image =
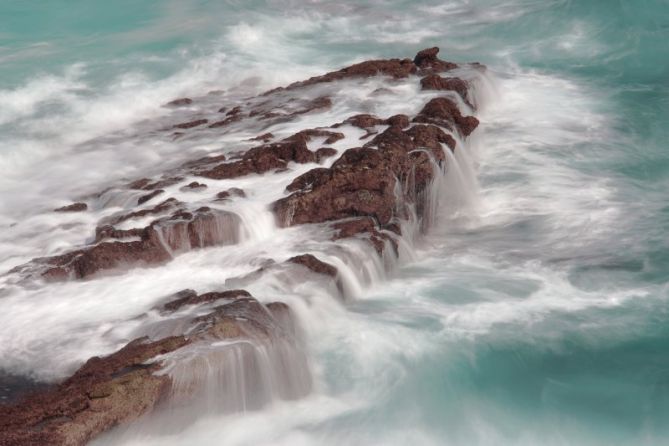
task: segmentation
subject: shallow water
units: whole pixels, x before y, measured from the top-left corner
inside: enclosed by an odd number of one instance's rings
[[[430,233],[408,248],[399,266],[387,273],[354,242],[347,245],[351,258],[366,258],[366,268],[351,267],[347,284],[351,299],[343,306],[323,284],[308,281],[298,286],[270,276],[247,287],[263,301],[281,300],[289,303],[298,316],[314,381],[310,395],[294,401],[276,400],[257,411],[204,416],[177,435],[137,429],[100,438],[99,444],[353,444],[556,445],[667,444],[669,405],[668,243],[669,129],[669,5],[664,1],[483,1],[414,2],[222,1],[115,2],[53,2],[39,7],[15,0],[0,4],[0,73],[0,268],[4,271],[37,256],[59,253],[82,242],[82,234],[91,234],[97,218],[119,208],[99,208],[88,214],[55,215],[47,211],[114,184],[164,170],[189,154],[231,149],[259,129],[239,129],[229,134],[175,142],[155,132],[180,117],[160,105],[176,97],[224,90],[216,101],[233,104],[239,98],[371,57],[409,57],[423,47],[438,45],[445,60],[483,62],[490,72],[477,86],[480,125],[440,185],[440,214]],[[5,372],[47,380],[64,377],[90,356],[112,352],[142,331],[137,318],[170,293],[189,287],[204,293],[257,268],[263,259],[283,260],[308,249],[341,263],[318,231],[277,230],[264,204],[277,197],[295,172],[264,182],[253,176],[241,182],[255,194],[239,208],[247,231],[240,246],[191,251],[167,265],[84,282],[21,287],[3,278],[0,302],[0,356]],[[357,112],[371,112],[384,116],[418,110],[428,96],[407,85],[395,86],[396,101],[376,101],[368,94],[379,86],[370,81],[339,91],[335,107],[324,116],[309,117],[308,125],[328,125]],[[271,128],[275,134],[289,134],[304,121]]]

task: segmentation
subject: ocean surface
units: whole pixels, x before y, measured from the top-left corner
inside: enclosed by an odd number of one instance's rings
[[[297,289],[293,296],[281,295],[269,284],[254,284],[253,294],[293,304],[304,332],[315,390],[298,401],[278,401],[248,413],[206,415],[179,432],[143,432],[100,438],[99,444],[165,445],[196,444],[260,445],[669,445],[669,12],[668,0],[538,0],[346,1],[66,0],[1,0],[0,5],[0,269],[2,273],[34,257],[57,254],[77,244],[92,231],[94,216],[56,215],[48,211],[118,181],[142,177],[175,164],[187,149],[208,152],[222,141],[201,141],[179,144],[140,134],[146,124],[169,118],[170,109],[160,106],[175,98],[223,90],[225,98],[253,94],[370,58],[411,57],[422,48],[439,45],[443,60],[483,62],[489,69],[478,89],[480,126],[471,139],[460,176],[449,180],[437,224],[419,240],[393,272],[359,283],[353,300],[343,306],[313,289]],[[224,277],[249,271],[260,245],[278,254],[291,235],[278,235],[262,209],[247,209],[253,242],[230,255],[214,249],[183,255],[162,269],[135,270],[122,276],[75,283],[23,286],[0,278],[0,370],[44,382],[64,378],[89,357],[113,352],[128,341],[136,327],[132,319],[165,295],[184,288],[213,289]],[[416,106],[410,95],[399,98],[392,110],[367,107],[383,117]],[[338,94],[360,99],[362,90],[353,87]],[[353,106],[337,112],[344,117],[360,110]],[[314,298],[307,306],[301,293]]]

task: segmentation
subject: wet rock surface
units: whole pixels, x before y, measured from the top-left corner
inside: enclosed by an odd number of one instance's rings
[[[166,304],[164,310],[174,311],[188,305],[221,303],[205,315],[192,317],[187,325],[188,334],[168,336],[157,340],[151,340],[145,337],[136,339],[109,356],[91,358],[71,376],[53,388],[28,394],[15,405],[0,406],[0,442],[3,446],[48,445],[84,445],[96,435],[122,423],[134,420],[161,407],[174,384],[170,374],[158,373],[164,365],[165,355],[183,350],[199,342],[239,338],[258,339],[286,339],[294,343],[286,323],[291,317],[289,308],[282,303],[261,304],[243,289],[197,295],[193,292]]]
[[[145,206],[189,175],[219,181],[286,170],[290,164],[322,164],[340,153],[340,157],[328,168],[315,168],[293,179],[286,189],[291,194],[271,205],[281,226],[338,221],[344,219],[371,217],[380,230],[406,217],[406,205],[414,205],[420,214],[426,199],[424,192],[436,174],[434,164],[441,166],[446,162],[442,146],[455,150],[456,141],[449,131],[455,131],[466,138],[479,124],[474,116],[464,116],[454,101],[448,97],[437,97],[428,101],[415,116],[395,115],[385,118],[369,114],[357,114],[329,127],[306,129],[274,142],[275,135],[266,133],[252,139],[264,143],[239,152],[203,157],[183,163],[177,170],[163,174],[159,179],[143,178],[125,185],[129,189],[149,192],[137,197],[137,206]],[[202,208],[194,211],[172,197],[154,206],[103,219],[96,230],[93,244],[61,255],[37,259],[12,271],[35,274],[48,279],[86,278],[105,270],[162,264],[178,253],[191,249],[237,242],[239,221],[233,214]],[[452,90],[467,102],[469,83],[454,77],[442,77],[439,73],[454,69],[458,65],[438,59],[439,48],[422,50],[414,58],[368,61],[266,93],[260,98],[282,97],[289,91],[344,79],[379,76],[401,79],[420,74],[422,89]],[[240,105],[220,108],[227,122],[252,117],[267,119],[268,114],[277,114],[276,102],[264,99],[249,108]],[[311,99],[282,99],[284,117],[332,106],[331,97],[319,96]],[[341,130],[345,125],[365,130],[361,147],[350,148],[342,153],[331,147],[309,148],[309,144],[336,144],[346,138]],[[247,195],[240,188],[232,187],[215,195],[211,202],[222,204]],[[152,215],[157,217],[147,225],[127,229],[118,227]],[[202,191],[208,186],[196,180],[181,186],[180,191]],[[193,131],[207,122],[201,119],[176,125]],[[185,98],[173,101],[170,106],[192,105],[193,99]],[[75,203],[58,211],[83,210],[84,203]],[[378,237],[372,233],[372,243],[379,249]]]
[[[72,204],[61,207],[54,209],[54,212],[82,212],[87,210],[89,206],[85,203],[81,202],[77,202]]]
[[[146,227],[127,230],[120,230],[109,224],[97,227],[95,238],[97,244],[76,250],[60,255],[35,259],[29,263],[16,268],[12,271],[25,273],[41,277],[47,280],[81,279],[93,276],[103,271],[132,267],[156,265],[170,261],[175,254],[194,249],[234,243],[238,240],[240,227],[239,217],[232,213],[203,207],[193,211],[180,210],[167,217],[159,218]],[[167,201],[156,207],[138,214],[147,215],[171,208],[176,202]],[[126,239],[137,238],[132,241],[104,241],[108,239]],[[123,221],[125,216],[116,217],[115,222]]]
[[[337,274],[337,269],[333,266],[320,260],[314,256],[310,254],[304,254],[302,255],[293,257],[287,260],[290,263],[301,265],[316,273],[326,275],[334,278]]]
[[[215,117],[202,118],[200,113],[173,122],[159,131],[179,129],[185,140],[200,131],[218,135],[247,122],[263,123],[246,132],[238,147],[204,156],[202,152],[159,176],[138,179],[99,194],[122,203],[121,210],[105,213],[83,245],[56,255],[38,258],[12,269],[12,273],[48,280],[88,279],[129,268],[156,266],[190,250],[238,243],[241,239],[241,216],[227,210],[248,204],[237,200],[258,194],[241,177],[260,176],[300,169],[301,174],[280,184],[286,194],[269,205],[281,227],[318,223],[327,227],[332,241],[356,238],[380,255],[397,255],[401,224],[412,216],[423,219],[432,182],[447,162],[447,151],[460,150],[457,141],[472,134],[479,120],[460,111],[451,91],[469,103],[469,83],[443,74],[459,66],[439,59],[437,47],[420,51],[414,59],[371,60],[300,82],[233,104],[216,104]],[[130,422],[179,398],[187,402],[196,392],[194,383],[176,389],[171,373],[163,373],[166,362],[185,373],[204,360],[189,353],[195,345],[210,345],[220,340],[243,339],[275,345],[296,345],[296,328],[288,305],[278,302],[262,304],[243,289],[271,268],[325,282],[339,281],[338,268],[307,252],[279,264],[271,259],[237,281],[225,282],[224,288],[240,288],[200,293],[186,289],[163,300],[150,311],[165,318],[179,318],[180,323],[161,328],[155,339],[137,338],[110,356],[90,359],[69,378],[54,387],[38,390],[18,403],[0,407],[0,445],[49,444],[80,445],[115,425]],[[428,100],[418,113],[378,116],[360,112],[328,127],[319,122],[287,137],[269,126],[335,107],[336,95],[319,90],[327,83],[380,76],[391,85],[399,80],[419,83],[425,94],[441,95]],[[308,372],[290,380],[288,396],[303,395],[310,387]],[[180,98],[166,104],[174,114],[193,111],[198,99]],[[87,210],[86,203],[75,203],[55,211],[71,212]],[[240,347],[235,354],[252,358],[251,347]]]

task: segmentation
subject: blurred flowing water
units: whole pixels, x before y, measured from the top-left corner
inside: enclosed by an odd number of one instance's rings
[[[0,5],[0,267],[4,271],[35,256],[47,255],[81,242],[81,228],[90,228],[93,217],[54,216],[47,212],[77,195],[103,189],[110,182],[159,172],[183,156],[180,147],[165,141],[134,137],[147,120],[167,119],[168,110],[159,106],[180,95],[205,95],[210,90],[250,94],[372,57],[411,57],[418,49],[439,45],[442,59],[480,62],[490,67],[486,81],[479,85],[481,120],[461,167],[471,169],[477,181],[458,181],[450,171],[443,189],[445,202],[435,228],[413,248],[413,260],[405,262],[392,276],[375,278],[345,308],[318,295],[318,289],[298,291],[294,296],[273,295],[271,284],[256,285],[253,294],[288,301],[295,309],[306,335],[307,351],[315,382],[310,396],[292,402],[277,402],[252,412],[205,416],[181,432],[100,438],[100,444],[659,445],[669,442],[669,3],[666,0],[206,1],[4,1]],[[88,357],[116,350],[137,327],[124,321],[149,308],[164,295],[188,287],[213,290],[222,279],[253,270],[253,259],[260,253],[278,256],[291,231],[275,234],[263,209],[246,209],[256,247],[240,249],[235,258],[215,250],[187,254],[164,268],[132,272],[119,278],[19,289],[4,283],[0,292],[0,368],[41,380],[62,378]],[[373,103],[365,106],[383,116],[420,106],[409,91],[387,112]],[[361,89],[340,93],[352,97],[343,117],[359,111]],[[202,151],[226,142],[216,140],[200,142]],[[320,303],[304,304],[301,291]],[[52,229],[55,219],[74,219]]]

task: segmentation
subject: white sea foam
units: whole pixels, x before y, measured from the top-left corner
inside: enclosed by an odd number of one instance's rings
[[[392,399],[400,387],[412,384],[425,358],[449,354],[470,340],[492,341],[559,337],[565,326],[596,324],[592,319],[560,321],[556,314],[583,314],[589,309],[616,308],[645,295],[643,290],[610,289],[607,293],[580,290],[569,278],[570,261],[611,241],[622,212],[612,180],[578,169],[578,162],[597,141],[609,139],[611,123],[600,112],[596,91],[578,82],[508,64],[487,75],[471,74],[478,84],[473,97],[482,126],[448,156],[448,173],[435,184],[435,225],[425,237],[400,242],[403,262],[392,271],[363,243],[353,240],[332,243],[319,227],[278,229],[266,205],[280,197],[289,181],[315,165],[290,165],[291,172],[226,181],[207,180],[208,190],[188,193],[179,189],[196,177],[167,188],[161,199],[172,197],[197,205],[207,203],[214,193],[232,187],[244,188],[248,197],[213,206],[239,215],[243,229],[239,244],[186,252],[165,265],[87,281],[21,287],[4,281],[0,324],[0,352],[5,370],[42,379],[61,379],[91,356],[113,352],[152,324],[165,321],[153,308],[170,294],[188,287],[201,292],[243,286],[264,302],[283,301],[290,305],[303,331],[313,380],[313,393],[295,402],[268,397],[264,409],[240,414],[207,413],[175,434],[150,436],[140,425],[102,437],[96,444],[367,444],[501,444],[507,437],[483,415],[492,409],[474,398],[461,400],[469,442],[430,431],[416,401]],[[0,147],[2,250],[0,269],[6,270],[35,256],[61,253],[91,238],[97,219],[130,208],[137,198],[111,191],[84,214],[56,215],[46,211],[116,182],[159,172],[185,157],[181,152],[215,154],[233,149],[257,133],[246,130],[175,143],[150,132],[183,116],[158,105],[179,96],[223,88],[221,103],[323,71],[335,62],[316,50],[291,44],[302,33],[322,33],[323,42],[338,42],[335,33],[347,34],[346,42],[367,42],[369,32],[387,45],[413,45],[435,36],[454,35],[448,47],[457,55],[480,43],[474,35],[417,17],[421,32],[396,34],[403,29],[413,31],[417,25],[399,18],[367,27],[347,17],[320,17],[335,6],[316,2],[317,13],[282,19],[263,17],[230,27],[219,41],[216,53],[195,59],[186,68],[157,83],[139,73],[123,75],[105,90],[92,94],[80,67],[61,76],[38,79],[4,96],[11,105],[0,116],[28,135],[41,128],[47,136],[28,139],[16,133]],[[394,83],[383,98],[370,94],[386,83],[375,79],[312,92],[333,96],[332,110],[263,129],[283,138],[302,128],[330,125],[355,113],[414,114],[430,96],[411,83]],[[478,8],[466,1],[419,8],[465,26],[510,21],[538,7],[532,3]],[[338,268],[340,285],[280,265],[285,259],[309,251]],[[576,33],[563,41],[561,51],[586,51],[589,29],[574,27]],[[347,139],[333,146],[341,152],[363,132],[343,126]],[[244,279],[272,260],[278,264],[257,280]],[[64,113],[43,114],[42,105],[57,101]],[[537,434],[529,430],[517,443],[536,444]],[[388,423],[378,411],[394,409],[395,422]],[[122,135],[85,143],[116,129]],[[341,5],[348,14],[359,10],[355,5]],[[377,14],[374,9],[361,8],[360,16]],[[142,221],[128,221],[124,227],[142,226]],[[419,233],[406,222],[405,233]],[[257,63],[257,51],[269,62]],[[507,48],[498,60],[512,56]],[[39,330],[25,330],[39,321]]]

